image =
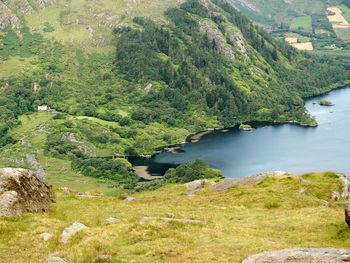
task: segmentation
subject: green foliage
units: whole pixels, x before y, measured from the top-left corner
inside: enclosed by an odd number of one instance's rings
[[[52,32],[56,30],[54,28],[50,23],[46,22],[45,21],[43,31],[46,32]]]
[[[12,30],[9,30],[2,35],[0,35],[0,58],[6,58],[10,56],[30,57],[38,52],[41,46],[41,43],[43,39],[41,35],[37,33],[31,33],[28,27],[24,27],[20,30],[20,34]]]
[[[161,179],[157,179],[150,182],[144,183],[140,183],[136,188],[137,191],[150,190],[154,190],[159,188],[167,184],[173,184],[178,183],[182,184],[193,181],[201,179],[223,178],[222,172],[218,170],[210,168],[207,162],[198,160],[192,163],[183,164],[175,168],[169,169]]]
[[[94,177],[96,178],[112,180],[125,188],[129,189],[134,187],[138,179],[136,175],[129,171],[130,165],[126,160],[122,159],[111,159],[93,158],[88,159],[74,159],[72,166],[73,169],[80,172],[86,176]]]

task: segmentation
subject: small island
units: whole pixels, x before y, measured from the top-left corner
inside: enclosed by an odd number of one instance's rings
[[[239,127],[240,130],[246,131],[250,131],[254,130],[254,128],[248,124],[241,124]]]
[[[334,105],[331,101],[327,100],[320,100],[319,105],[324,106],[334,106]]]

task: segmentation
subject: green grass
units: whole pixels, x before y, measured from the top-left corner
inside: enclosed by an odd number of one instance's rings
[[[349,41],[350,39],[350,28],[341,29],[337,28],[336,30],[335,28],[336,35],[337,33],[338,38],[344,41]]]
[[[31,63],[34,59],[35,61],[35,56],[29,57],[30,58],[25,58],[17,56],[12,56],[8,58],[3,60],[0,60],[0,78],[6,78],[16,76],[20,76],[18,75],[24,74],[30,70],[37,68]]]
[[[343,13],[344,18],[350,23],[350,10],[347,6],[343,5],[342,5],[338,7],[340,8],[340,9]]]
[[[312,20],[311,16],[303,16],[301,17],[297,17],[292,20],[290,27],[291,30],[295,30],[307,32],[311,32],[312,30]]]
[[[136,201],[128,203],[118,198],[109,197],[99,198],[82,198],[57,192],[58,199],[47,214],[27,214],[20,218],[0,219],[0,233],[2,241],[0,247],[0,261],[9,262],[44,262],[48,255],[55,254],[71,262],[93,262],[98,255],[108,254],[112,256],[111,262],[130,262],[141,263],[168,262],[172,263],[179,262],[226,262],[237,263],[247,256],[262,251],[296,247],[321,247],[350,248],[350,231],[344,222],[343,201],[337,202],[330,201],[332,191],[340,189],[338,178],[334,173],[305,174],[301,179],[289,176],[268,178],[259,184],[246,186],[240,185],[221,193],[204,190],[196,193],[194,197],[189,197],[184,186],[178,185],[170,185],[158,190],[136,194]],[[62,230],[77,220],[90,228],[75,236],[69,244],[61,245],[58,241]],[[179,223],[157,220],[141,223],[141,219],[146,216],[180,218],[202,220],[200,224]],[[55,235],[48,243],[41,240],[39,235],[44,232],[49,232]],[[121,219],[120,223],[109,225],[104,220],[110,216]],[[323,205],[325,200],[332,204],[332,209]],[[299,192],[301,187],[307,191],[303,196]]]

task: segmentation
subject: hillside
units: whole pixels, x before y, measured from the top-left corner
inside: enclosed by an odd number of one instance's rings
[[[61,185],[65,176],[74,177],[81,173],[88,176],[111,180],[124,187],[134,188],[138,183],[127,161],[121,159],[110,161],[101,157],[154,154],[161,146],[183,142],[188,134],[210,128],[231,127],[248,121],[298,122],[305,125],[316,125],[315,120],[305,112],[303,98],[325,92],[346,84],[350,78],[347,63],[329,58],[321,58],[305,55],[273,39],[264,31],[254,25],[229,5],[221,1],[200,1],[192,0],[173,7],[171,3],[162,2],[156,13],[150,12],[148,1],[111,3],[106,0],[92,7],[88,1],[76,5],[72,2],[56,1],[44,8],[33,8],[32,13],[22,14],[12,6],[6,8],[22,19],[12,28],[4,29],[0,37],[3,75],[0,81],[1,92],[0,157],[1,166],[19,166],[29,168],[37,168],[28,156],[34,156],[40,165],[49,171],[48,178]],[[99,16],[88,13],[101,14],[107,7],[111,7],[114,15],[120,14],[123,19],[115,24],[100,24]],[[45,104],[52,108],[49,113],[37,112],[37,106]],[[97,42],[99,34],[105,41]]]
[[[342,49],[343,56],[348,54],[349,47],[348,42],[350,38],[349,16],[350,12],[347,0],[336,0],[328,1],[324,0],[300,1],[296,0],[288,1],[279,0],[266,2],[253,0],[230,0],[229,2],[254,22],[264,27],[273,32],[276,38],[283,40],[297,48],[303,50],[319,50],[323,54],[325,53],[337,56]],[[344,24],[340,26],[338,23],[343,20]],[[338,17],[331,18],[335,13]]]
[[[67,193],[57,190],[57,202],[47,214],[26,214],[20,218],[0,219],[0,231],[1,239],[0,262],[23,262],[42,263],[50,255],[58,256],[69,262],[138,262],[142,263],[167,262],[225,262],[238,263],[249,255],[263,251],[294,247],[321,247],[348,248],[350,239],[348,227],[344,221],[343,200],[335,202],[331,199],[332,191],[340,191],[341,186],[337,175],[333,173],[308,174],[299,178],[288,175],[271,176],[260,182],[246,185],[237,185],[223,192],[212,191],[209,184],[203,189],[189,195],[188,191],[184,185],[170,185],[158,190],[133,195],[136,199],[130,202],[125,201],[123,195],[119,198],[98,196],[90,197],[75,193]],[[59,242],[63,229],[75,222],[80,222],[89,228],[73,236],[66,245]],[[42,239],[41,234],[46,232],[53,235],[47,242]],[[111,224],[106,221],[110,217],[120,220]]]

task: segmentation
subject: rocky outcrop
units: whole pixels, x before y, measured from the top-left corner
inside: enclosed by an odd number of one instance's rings
[[[27,154],[26,156],[26,160],[28,164],[30,164],[34,169],[35,167],[37,176],[40,180],[44,179],[44,178],[46,174],[44,169],[41,165],[37,160],[35,156],[31,154]]]
[[[55,197],[52,187],[39,180],[35,173],[24,169],[4,168],[0,170],[0,216],[19,216],[26,212],[43,212],[48,210],[52,202],[55,202]]]
[[[0,2],[0,30],[2,30],[6,28],[11,28],[15,27],[15,26],[19,20],[17,16],[1,1]]]
[[[288,249],[277,251],[270,252],[266,252],[249,257],[245,259],[242,263],[339,263],[350,262],[350,252],[349,250],[321,248],[317,249],[303,248],[296,248],[294,249]]]
[[[216,24],[209,20],[203,20],[199,21],[199,31],[204,34],[206,34],[209,39],[209,40],[214,41],[216,45],[218,50],[231,60],[235,60],[236,57],[234,52],[231,46],[227,43],[227,39],[226,38],[221,31],[217,28]]]
[[[33,8],[27,0],[2,0],[2,1],[8,8],[12,10],[13,13],[24,14],[30,14],[33,12]]]
[[[51,5],[56,1],[52,0],[37,0],[37,3],[39,7],[43,9],[44,8],[47,6]]]
[[[33,13],[36,8],[40,8],[42,9],[49,5],[53,4],[55,0],[38,0],[34,1],[22,0],[0,0],[0,30],[7,28],[13,28],[17,26],[19,22],[18,16],[20,15]]]
[[[218,191],[224,191],[236,185],[248,185],[258,183],[265,179],[266,177],[273,176],[283,176],[290,175],[286,172],[280,171],[273,171],[275,172],[270,172],[262,173],[251,176],[242,177],[233,179],[225,179],[225,180],[214,185],[210,187],[211,190]]]
[[[349,176],[348,176],[344,174],[339,174],[339,179],[342,187],[342,191],[341,196],[343,198],[348,198],[349,196],[350,180]]]

